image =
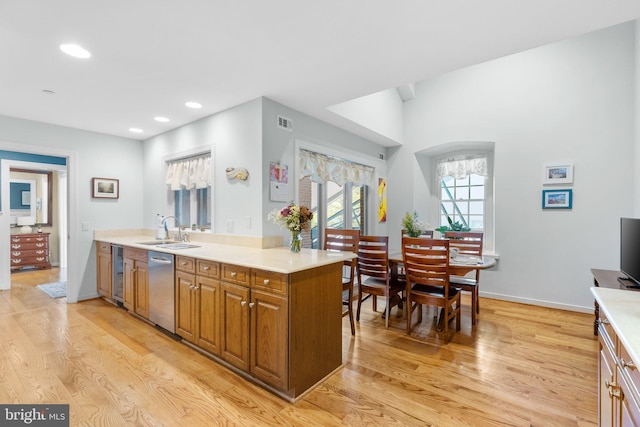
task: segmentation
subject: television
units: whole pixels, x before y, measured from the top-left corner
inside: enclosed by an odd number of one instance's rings
[[[640,287],[640,219],[636,218],[626,218],[622,217],[620,224],[620,270],[624,276],[619,278],[619,282],[626,287]]]

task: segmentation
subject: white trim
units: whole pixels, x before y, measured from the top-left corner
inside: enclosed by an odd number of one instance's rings
[[[506,301],[526,304],[551,308],[564,310],[585,313],[593,313],[595,308],[567,304],[557,303],[549,301],[522,297],[517,297],[501,294],[480,291],[479,294],[482,297]]]
[[[55,170],[67,170],[68,176],[68,186],[67,190],[68,198],[67,236],[68,242],[67,259],[76,260],[81,259],[79,248],[79,230],[77,226],[70,226],[79,224],[78,215],[78,204],[79,156],[75,151],[56,148],[1,141],[1,150],[66,158],[67,166],[50,164],[45,164],[48,169]],[[79,262],[67,267],[67,303],[74,303],[78,301],[78,296],[82,282],[83,270],[86,266]],[[10,174],[10,165],[25,163],[32,167],[35,163],[3,159],[0,163],[0,175],[2,184],[2,206],[9,202],[8,197]],[[10,261],[8,250],[5,256],[0,256],[0,290],[10,289],[11,284],[10,273]],[[9,215],[0,212],[0,230],[9,230]],[[9,233],[0,232],[0,247],[9,247]]]

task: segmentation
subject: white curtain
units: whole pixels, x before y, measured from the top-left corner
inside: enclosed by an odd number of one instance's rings
[[[211,157],[208,155],[178,160],[169,162],[166,177],[166,183],[174,192],[182,189],[197,189],[206,188],[211,185],[210,178],[210,169]]]
[[[447,176],[452,176],[453,178],[460,179],[466,178],[470,174],[475,174],[486,177],[488,176],[487,158],[486,155],[465,155],[440,159],[436,161],[436,175],[439,180]]]
[[[374,173],[374,168],[335,157],[330,156],[306,150],[300,150],[299,178],[310,176],[316,176],[320,178],[324,181],[331,181],[341,186],[347,182],[352,182],[359,185],[367,184],[372,180]]]

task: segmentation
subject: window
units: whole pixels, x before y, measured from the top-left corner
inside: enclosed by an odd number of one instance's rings
[[[448,226],[448,218],[470,228],[474,231],[479,231],[484,233],[483,247],[485,252],[493,252],[495,247],[494,238],[493,213],[493,204],[492,151],[481,152],[483,151],[472,152],[456,151],[457,152],[441,153],[435,159],[435,175],[438,185],[438,226]]]
[[[475,174],[469,174],[464,178],[458,179],[448,176],[441,179],[441,191],[440,204],[441,208],[440,225],[448,225],[448,216],[454,222],[459,222],[475,231],[484,231],[485,199],[485,177]]]
[[[211,228],[211,201],[210,154],[191,157],[169,162],[166,181],[174,195],[174,214],[180,225],[188,227],[194,224],[198,227]]]
[[[313,248],[321,248],[323,244],[322,237],[326,228],[352,229],[359,229],[362,233],[366,233],[366,229],[367,183],[372,179],[375,168],[336,157],[300,149],[301,175],[304,177],[299,180],[298,195],[300,204],[309,206],[314,214],[311,224],[310,239],[303,235],[303,245],[307,242],[312,242],[308,245]]]

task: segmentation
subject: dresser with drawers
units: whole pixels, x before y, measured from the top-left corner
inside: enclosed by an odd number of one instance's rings
[[[34,233],[30,234],[14,234],[10,236],[11,271],[21,269],[27,267],[34,267],[40,269],[51,269],[49,257],[49,237],[50,233]]]

